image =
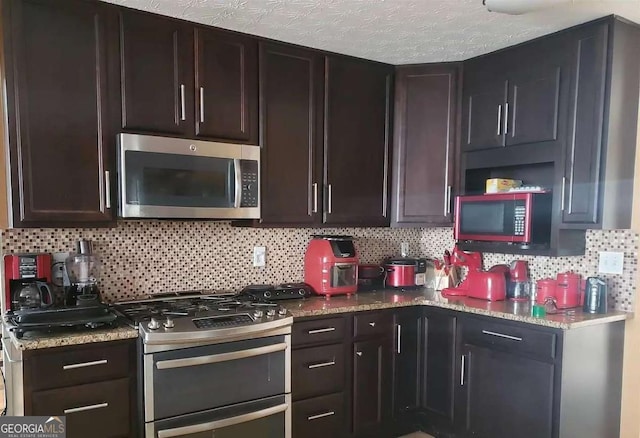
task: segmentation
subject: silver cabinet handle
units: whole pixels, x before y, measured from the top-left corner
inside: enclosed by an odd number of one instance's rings
[[[465,363],[466,355],[462,355],[461,358],[461,364],[460,381],[460,385],[463,386],[464,385],[465,371]]]
[[[502,104],[498,105],[497,120],[497,134],[498,136],[501,135],[502,117]]]
[[[204,123],[205,117],[204,98],[204,87],[199,87],[200,101],[200,123]]]
[[[326,417],[335,415],[335,411],[331,411],[311,416],[307,417],[308,421],[310,421]]]
[[[564,211],[565,209],[565,195],[566,181],[566,177],[563,177],[562,179],[561,192],[561,211]]]
[[[181,115],[180,119],[183,121],[186,120],[186,112],[185,91],[185,85],[181,83],[180,88],[180,105]]]
[[[503,130],[505,135],[508,134],[508,128],[509,110],[509,102],[505,103],[505,107],[504,126],[504,130]]]
[[[453,186],[449,185],[445,187],[445,197],[444,214],[445,216],[451,213],[451,199],[452,187]]]
[[[185,367],[212,364],[242,359],[284,351],[288,348],[286,343],[279,343],[276,344],[240,351],[204,356],[200,356],[191,358],[165,360],[156,362],[156,368],[160,370],[165,369],[181,368]]]
[[[313,183],[312,185],[313,207],[312,212],[317,214],[318,210],[318,183]]]
[[[356,355],[359,357],[362,357],[363,353],[359,351],[357,353],[356,351]]]
[[[107,402],[103,403],[91,405],[79,407],[74,408],[64,409],[64,414],[69,414],[78,412],[94,410],[99,409],[106,408],[109,406]]]
[[[482,330],[482,333],[488,335],[507,339],[517,341],[521,341],[524,340],[520,337],[513,336],[497,332],[490,331],[486,330]]]
[[[234,159],[234,182],[235,186],[234,203],[234,208],[240,208],[242,200],[242,176],[241,163],[240,159]]]
[[[289,404],[285,403],[280,405],[241,415],[204,423],[162,430],[158,431],[157,438],[170,438],[191,435],[223,428],[271,416],[285,411],[289,408]]]
[[[106,170],[104,171],[105,197],[105,207],[108,209],[112,208],[111,207],[111,190],[110,175],[110,171]]]
[[[332,212],[332,185],[330,184],[328,184],[328,189],[327,187],[328,194],[328,198],[327,202],[328,204],[327,213],[331,214]]]
[[[309,329],[308,334],[315,334],[331,332],[335,331],[337,329],[334,327],[329,327],[325,328],[317,329],[310,330]]]
[[[376,323],[374,322],[369,322],[369,324],[371,327],[375,327]]]
[[[100,360],[88,362],[72,364],[62,366],[63,370],[68,370],[82,368],[100,365],[104,365],[108,363],[108,359],[102,359],[104,360]]]
[[[397,350],[396,348],[397,354],[401,354],[401,326],[399,323],[397,326]]]
[[[337,363],[333,360],[328,362],[319,363],[308,365],[308,369],[313,369],[320,368],[324,367],[331,366],[335,365]]]

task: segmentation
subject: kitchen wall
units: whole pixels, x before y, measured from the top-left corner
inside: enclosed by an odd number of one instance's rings
[[[95,251],[101,256],[104,266],[100,289],[107,300],[119,300],[156,292],[203,289],[236,289],[251,283],[277,283],[303,280],[303,253],[312,234],[348,234],[356,237],[356,244],[362,263],[377,262],[386,257],[399,255],[400,242],[409,242],[412,255],[440,257],[445,249],[453,248],[452,228],[404,229],[373,228],[307,229],[270,229],[236,228],[225,222],[120,221],[115,228],[85,229],[15,229],[2,231],[2,253],[37,252],[74,252],[75,241],[81,238],[93,240]],[[598,251],[608,250],[625,252],[624,274],[606,276],[610,289],[611,306],[621,310],[633,311],[639,236],[630,230],[610,230],[605,231],[588,231],[586,239],[586,252],[584,256],[564,257],[519,257],[529,261],[532,278],[537,279],[553,276],[558,272],[570,270],[586,275],[597,275]],[[267,250],[267,266],[263,268],[252,267],[253,246],[265,246]],[[516,256],[499,254],[485,254],[484,261],[486,266],[510,262]]]

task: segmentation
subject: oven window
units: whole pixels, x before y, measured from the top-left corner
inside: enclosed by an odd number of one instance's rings
[[[357,280],[357,274],[356,265],[352,264],[345,264],[341,265],[337,264],[331,268],[331,287],[337,287],[352,286],[356,284]]]
[[[235,195],[234,163],[233,159],[206,157],[199,157],[171,154],[155,153],[135,151],[127,151],[125,155],[126,171],[126,198],[128,204],[177,207],[233,207]]]
[[[480,234],[503,235],[508,234],[505,225],[505,213],[508,208],[505,202],[465,202],[461,204],[460,225],[460,232],[464,234]]]

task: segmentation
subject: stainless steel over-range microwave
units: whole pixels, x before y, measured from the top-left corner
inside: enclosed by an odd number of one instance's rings
[[[131,134],[118,134],[118,168],[119,216],[126,218],[258,219],[260,215],[260,147],[254,146]]]

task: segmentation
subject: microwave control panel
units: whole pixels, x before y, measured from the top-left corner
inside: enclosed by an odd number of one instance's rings
[[[514,235],[519,236],[524,236],[525,232],[526,208],[524,202],[517,202],[514,208]]]
[[[258,161],[252,160],[240,160],[241,180],[241,200],[240,207],[258,207],[259,197],[259,183],[258,174],[259,170]]]

